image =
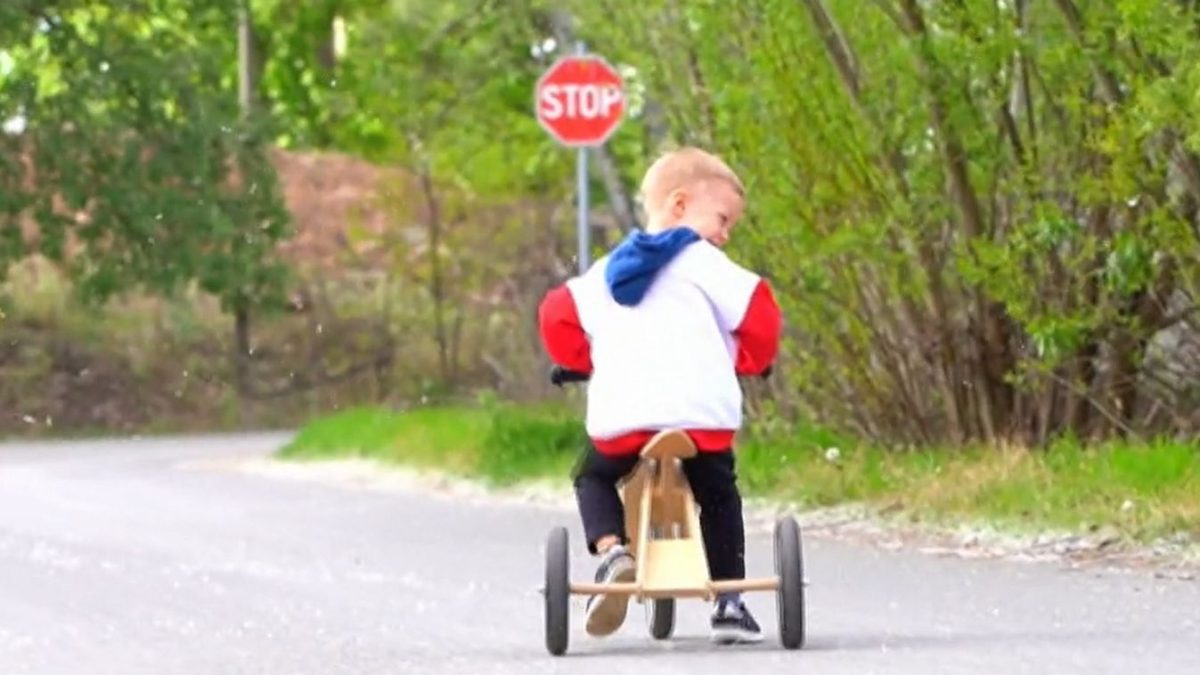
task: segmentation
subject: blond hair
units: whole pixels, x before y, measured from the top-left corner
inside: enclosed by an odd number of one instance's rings
[[[709,180],[718,180],[728,182],[741,197],[745,195],[744,186],[736,174],[725,162],[715,155],[699,148],[687,146],[662,154],[647,170],[640,185],[640,194],[643,206],[647,213],[654,214],[663,206],[665,201],[673,191],[686,186]]]

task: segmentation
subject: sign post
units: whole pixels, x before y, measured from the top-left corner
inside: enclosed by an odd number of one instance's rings
[[[588,149],[585,145],[577,148],[577,230],[578,244],[577,261],[580,274],[585,273],[590,266],[590,231],[588,219],[589,205],[588,178]],[[585,44],[581,41],[576,44],[576,56],[583,56],[586,52]]]
[[[575,55],[560,58],[539,78],[535,92],[535,108],[537,119],[544,129],[562,145],[577,149],[578,259],[580,274],[589,268],[590,233],[588,226],[588,148],[602,145],[618,128],[626,109],[624,83],[618,72],[599,56],[587,54],[583,43],[577,43]]]
[[[577,215],[578,251],[577,257],[580,274],[584,273],[590,266],[590,230],[588,220],[589,201],[588,182],[588,147],[579,147],[577,151],[577,200],[578,204]]]

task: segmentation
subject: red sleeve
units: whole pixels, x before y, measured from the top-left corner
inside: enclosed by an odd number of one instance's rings
[[[592,364],[590,356],[590,344],[581,324],[574,299],[566,285],[560,285],[549,292],[543,300],[539,308],[539,328],[540,336],[548,354],[553,362],[567,369],[587,373],[592,373]]]
[[[738,347],[735,371],[740,375],[758,375],[765,371],[775,360],[779,346],[782,328],[782,320],[781,313],[770,287],[765,280],[761,280],[754,289],[746,312],[740,324],[733,332]]]

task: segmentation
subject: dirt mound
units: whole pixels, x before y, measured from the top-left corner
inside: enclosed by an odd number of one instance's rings
[[[340,153],[326,152],[293,152],[277,149],[272,152],[272,160],[277,170],[286,206],[293,219],[294,236],[280,247],[289,262],[304,269],[332,272],[348,266],[373,269],[386,264],[385,252],[376,244],[385,234],[397,231],[404,223],[396,222],[408,209],[403,196],[409,194],[413,186],[413,177],[399,168],[378,166],[364,160]]]

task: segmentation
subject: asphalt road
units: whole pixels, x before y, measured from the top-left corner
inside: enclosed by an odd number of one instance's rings
[[[542,543],[551,525],[568,523],[577,555],[582,553],[576,516],[568,510],[507,503],[479,504],[407,489],[369,490],[224,468],[217,460],[262,458],[285,439],[279,435],[0,445],[0,674],[312,673],[721,673],[1200,673],[1200,584],[1128,574],[1068,571],[1044,564],[954,560],[809,539],[805,543],[809,581],[809,645],[791,653],[778,647],[773,595],[753,594],[749,602],[769,635],[764,645],[720,649],[706,643],[707,607],[696,600],[681,604],[676,640],[651,642],[639,612],[612,638],[599,641],[583,636],[577,608],[569,655],[557,659],[544,652],[541,609]],[[770,573],[770,537],[755,534],[749,544],[750,575]],[[591,562],[580,554],[572,565],[576,579],[592,575]]]

